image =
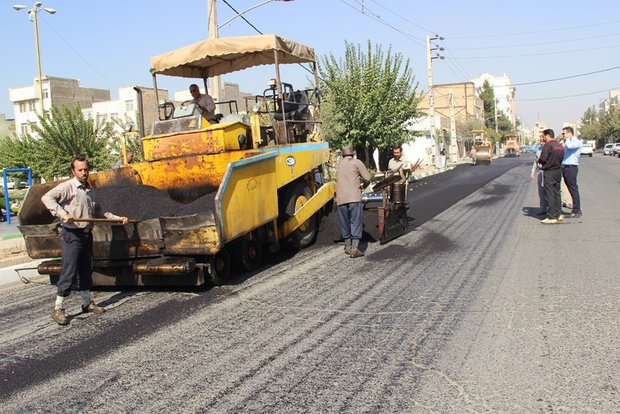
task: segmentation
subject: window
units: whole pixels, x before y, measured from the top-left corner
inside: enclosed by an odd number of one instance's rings
[[[46,89],[44,89],[43,92],[43,97],[45,98],[49,98],[49,91]]]
[[[20,102],[19,105],[19,111],[20,113],[24,113],[27,112],[27,103],[25,102]]]
[[[36,110],[35,102],[37,101],[32,100],[30,101],[28,101],[28,111],[33,112],[37,111]]]
[[[28,134],[29,130],[29,124],[27,123],[23,123],[21,124],[20,125],[21,129],[21,133],[24,134]]]
[[[133,100],[126,100],[125,103],[126,109],[125,109],[127,112],[135,110],[134,109],[134,104]]]

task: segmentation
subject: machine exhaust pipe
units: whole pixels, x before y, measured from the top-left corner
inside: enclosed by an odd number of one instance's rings
[[[362,196],[362,201],[363,203],[374,202],[379,202],[383,201],[383,194],[381,193],[363,193]]]
[[[173,275],[180,276],[189,274],[193,272],[196,266],[195,260],[184,260],[166,261],[164,262],[160,259],[145,262],[133,263],[133,272],[137,274],[150,274]]]
[[[60,261],[45,261],[40,263],[37,267],[37,272],[42,275],[59,276],[61,272],[62,267]]]

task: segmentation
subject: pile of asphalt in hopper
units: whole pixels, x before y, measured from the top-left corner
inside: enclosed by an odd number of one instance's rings
[[[171,199],[167,191],[144,185],[130,185],[126,186],[108,186],[92,190],[88,193],[92,199],[101,206],[102,211],[108,212],[134,220],[141,221],[161,217],[183,216],[213,210],[215,193],[206,194],[189,204],[183,204]]]

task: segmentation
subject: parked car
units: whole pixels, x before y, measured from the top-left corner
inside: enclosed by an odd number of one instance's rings
[[[612,156],[616,156],[620,157],[620,142],[616,142],[618,143],[614,143],[614,146]]]
[[[592,157],[593,155],[594,149],[592,145],[593,144],[585,143],[582,146],[581,155],[586,155]]]
[[[613,151],[614,145],[613,143],[605,144],[605,145],[603,149],[603,155],[613,155]]]

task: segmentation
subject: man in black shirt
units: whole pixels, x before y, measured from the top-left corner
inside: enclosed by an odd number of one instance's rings
[[[562,146],[554,137],[554,131],[551,129],[547,129],[542,132],[546,142],[539,158],[539,163],[543,172],[543,179],[545,192],[545,196],[547,203],[547,217],[540,223],[547,224],[556,224],[565,218],[561,215],[561,186],[562,172],[561,167],[564,154],[564,150]]]

